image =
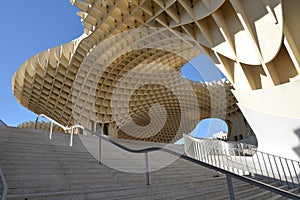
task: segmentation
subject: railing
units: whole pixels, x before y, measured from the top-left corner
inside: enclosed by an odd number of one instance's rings
[[[89,132],[93,135],[99,138],[99,164],[102,164],[102,139],[128,152],[133,153],[144,153],[145,155],[145,166],[146,180],[146,184],[149,185],[150,185],[150,178],[149,161],[148,156],[149,152],[153,152],[155,151],[162,150],[162,148],[160,147],[154,147],[142,149],[136,150],[128,148],[112,140],[107,136],[106,135],[98,134],[86,128],[84,130]]]
[[[249,175],[258,179],[265,179],[263,180],[270,183],[273,182],[277,182],[282,185],[286,185],[290,188],[300,188],[299,174],[300,176],[300,162],[293,160],[288,159],[270,154],[258,151],[256,149],[248,148],[249,149],[241,148],[219,148],[212,145],[209,146],[204,142],[200,139],[188,135],[184,135],[185,147],[185,153],[189,156],[196,159],[234,173],[242,175]]]
[[[232,172],[221,168],[190,157],[171,150],[160,147],[154,147],[136,150],[131,149],[110,139],[108,136],[98,134],[86,128],[81,125],[77,124],[71,127],[66,127],[53,120],[47,116],[42,114],[37,117],[36,122],[37,122],[39,117],[43,117],[51,121],[50,133],[49,138],[52,134],[53,123],[59,126],[65,130],[69,130],[73,130],[73,128],[81,128],[86,131],[90,132],[94,136],[98,137],[99,141],[99,164],[102,164],[102,156],[101,140],[103,139],[122,149],[131,153],[145,153],[145,164],[146,184],[150,186],[150,173],[149,166],[148,153],[151,152],[160,150],[164,152],[183,159],[199,165],[218,172],[223,174],[226,176],[230,199],[233,200],[235,199],[234,190],[232,182],[232,178],[234,178],[257,187],[262,188],[269,191],[283,196],[288,198],[295,199],[299,199],[300,196],[281,189],[267,184]],[[73,131],[72,131],[70,141],[70,146],[72,146]]]
[[[110,139],[108,136],[98,134],[86,128],[85,130],[98,137],[99,141],[99,164],[102,164],[102,154],[101,141],[102,139],[113,144],[114,145],[122,149],[131,153],[145,153],[145,162],[146,184],[150,186],[150,173],[149,166],[148,153],[151,152],[160,150],[164,152],[183,159],[199,165],[218,172],[223,174],[226,176],[230,199],[233,200],[235,199],[234,190],[232,182],[232,177],[246,183],[250,184],[269,191],[283,196],[288,198],[295,199],[299,199],[300,196],[281,189],[256,180],[254,180],[248,177],[240,175],[224,169],[190,157],[179,153],[172,150],[159,147],[154,147],[136,150],[131,149]]]
[[[222,140],[215,139],[199,138],[195,138],[191,136],[189,137],[192,138],[199,143],[204,146],[210,147],[211,148],[206,148],[207,151],[209,149],[211,152],[212,150],[217,148],[219,149],[223,149],[226,151],[228,151],[230,149],[239,149],[239,152],[244,155],[254,155],[256,152],[257,148],[258,147],[250,144],[239,142],[230,141],[226,142]],[[213,149],[212,148],[213,146]]]
[[[38,116],[35,121],[35,130],[37,127],[36,128],[37,124],[39,118],[42,117],[49,120],[51,124],[50,125],[49,137],[50,141],[52,138],[53,128],[53,124],[54,124],[60,127],[65,131],[70,131],[71,129],[70,137],[69,146],[72,146],[73,144],[73,140],[74,128],[80,128],[84,130],[84,127],[82,125],[76,124],[70,127],[64,126],[56,121],[47,116],[43,114],[42,114],[38,115]]]
[[[8,189],[5,177],[3,172],[1,168],[0,169],[0,176],[3,189],[3,191],[1,200],[5,200],[7,199],[7,195]]]

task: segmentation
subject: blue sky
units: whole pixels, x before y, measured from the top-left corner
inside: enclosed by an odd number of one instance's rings
[[[182,70],[182,75],[186,78],[190,79],[194,81],[206,81],[219,80],[223,78],[224,78],[224,76],[219,70],[211,61],[206,55],[202,54],[201,54],[182,67],[181,72]]]
[[[15,126],[25,121],[34,120],[37,116],[19,104],[15,99],[12,93],[11,80],[14,73],[27,59],[36,54],[49,48],[51,48],[70,41],[76,38],[82,34],[83,30],[80,19],[76,14],[78,10],[67,0],[15,0],[13,1],[10,0],[6,1],[2,1],[1,6],[2,8],[0,14],[1,19],[0,22],[1,31],[0,44],[0,68],[1,66],[0,79],[1,92],[0,101],[0,118],[7,124],[11,126]]]
[[[66,43],[80,36],[84,30],[79,17],[75,13],[79,10],[70,4],[69,0],[17,0],[11,1],[1,1],[2,9],[0,13],[1,20],[0,23],[1,28],[0,47],[0,65],[1,69],[0,78],[1,93],[0,98],[0,118],[7,124],[11,126],[16,126],[20,123],[36,119],[36,115],[19,104],[14,97],[12,93],[11,79],[15,71],[28,59],[32,56],[47,49]],[[196,81],[208,81],[221,79],[223,76],[204,55],[200,55],[182,68],[183,76]],[[197,70],[191,66],[196,66]]]
[[[214,118],[212,119],[205,119],[201,121],[189,135],[191,135],[197,138],[210,138],[215,133],[217,133],[221,131],[226,132],[228,132],[228,127],[226,123],[223,120]],[[183,144],[184,142],[183,138],[176,142],[176,144]]]

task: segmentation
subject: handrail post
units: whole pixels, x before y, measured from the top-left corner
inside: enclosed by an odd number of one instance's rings
[[[251,159],[252,157],[252,162],[254,167],[255,173],[258,174],[258,173],[254,159],[254,155],[258,152],[254,152],[254,154],[252,149],[251,155],[252,153]],[[255,177],[255,175],[252,175],[252,177]]]
[[[247,160],[246,155],[242,156],[244,157],[246,168],[248,172],[248,173],[251,177],[251,173],[250,166],[248,164]]]
[[[245,170],[246,171],[243,164],[242,157],[243,151],[242,153],[242,148],[237,148],[238,157],[241,159],[239,159],[240,161],[240,166],[242,166],[238,168],[241,168],[242,174],[245,175],[246,174]],[[244,157],[246,156],[244,155],[243,155]]]
[[[261,152],[262,157],[266,171],[268,181],[270,182],[270,177],[267,166],[265,161],[264,154],[266,153]]]
[[[74,127],[75,128],[80,128],[84,130],[84,127],[82,125],[78,124],[76,124],[70,127],[66,126],[63,126],[63,125],[59,123],[47,116],[43,114],[40,114],[37,118],[35,122],[35,129],[36,127],[37,122],[39,118],[40,117],[44,117],[44,118],[49,120],[50,122],[50,130],[49,137],[50,141],[52,138],[53,128],[53,124],[54,124],[60,127],[65,131],[68,130],[68,131],[71,130],[71,134],[70,139],[69,146],[72,146],[73,142]]]
[[[199,143],[193,143],[195,147],[195,157],[200,160],[200,156]]]
[[[71,130],[70,141],[69,146],[72,146],[73,142],[73,132],[74,128],[72,126]]]
[[[285,158],[286,163],[288,170],[288,171],[290,175],[293,187],[295,187],[295,185],[292,174],[291,173],[289,165],[287,159]]]
[[[294,161],[291,161],[292,163],[293,168],[298,182],[298,186],[300,184],[298,175],[294,165]]]
[[[284,167],[282,163],[281,157],[279,157],[279,160],[283,171],[286,182],[286,184],[289,188],[289,183],[285,172]]]
[[[102,148],[101,139],[101,135],[99,135],[99,163],[101,166],[102,162]]]
[[[38,115],[35,121],[34,129],[37,129],[37,124],[39,117]]]
[[[277,170],[279,179],[281,184],[283,184],[280,173],[276,160],[275,156],[273,155],[274,162]]]
[[[230,165],[229,162],[230,164],[229,160],[230,154],[229,149],[228,150],[227,152],[226,149],[223,149],[224,151],[224,159],[226,160],[227,164],[227,170],[230,171]]]
[[[226,176],[228,187],[229,192],[230,196],[230,198],[231,200],[235,200],[234,190],[232,182],[232,178],[231,177],[227,172]]]
[[[0,178],[2,183],[3,189],[2,197],[1,200],[5,200],[7,199],[7,195],[8,189],[5,177],[3,172],[1,168],[0,169]]]
[[[146,175],[146,181],[147,185],[150,185],[150,178],[149,165],[148,156],[148,152],[145,152],[145,161]]]
[[[230,154],[231,156],[230,155],[231,165],[232,171],[234,174],[236,169],[237,172],[237,174],[239,174],[238,171],[238,170],[239,169],[235,168],[235,163],[233,162],[237,162],[233,160],[236,159],[234,149],[229,149]]]
[[[225,153],[223,153],[223,149],[219,149],[221,153],[220,154],[222,162],[221,161],[220,168],[221,168],[225,170],[226,170],[226,165],[224,160],[226,160]]]
[[[211,152],[212,154],[212,164],[215,165],[216,165],[217,162],[216,161],[215,148],[212,148]],[[213,162],[214,162],[214,163],[213,164]]]
[[[273,168],[270,158],[269,154],[267,154],[267,155],[271,169],[274,181],[275,183],[276,181],[275,174]]]
[[[207,162],[206,159],[206,154],[204,148],[202,144],[199,145],[200,147],[202,160],[200,161]]]
[[[51,121],[50,128],[49,139],[51,140],[52,139],[53,125],[53,121]]]
[[[262,178],[264,176],[261,165],[258,154],[259,153],[257,150],[256,155],[258,163],[261,173],[262,177],[261,175]]]
[[[216,149],[217,151],[218,165],[219,168],[221,168],[221,163],[219,150],[221,149],[218,148]]]

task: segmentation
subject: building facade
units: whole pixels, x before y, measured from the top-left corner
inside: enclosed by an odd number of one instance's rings
[[[299,160],[299,138],[300,118],[298,102],[300,97],[298,93],[299,83],[300,42],[297,21],[300,2],[296,0],[275,0],[271,1],[261,0],[250,1],[246,0],[204,0],[188,1],[184,0],[162,1],[122,0],[118,1],[100,0],[71,0],[73,4],[80,9],[79,15],[85,28],[82,36],[74,41],[46,51],[34,56],[24,63],[13,77],[13,87],[14,95],[21,104],[37,113],[43,113],[66,125],[78,122],[95,130],[100,127],[111,135],[117,137],[149,139],[155,141],[171,142],[192,130],[199,121],[208,117],[217,117],[227,122],[229,127],[229,135],[247,134],[253,130],[258,140],[259,150]],[[201,53],[206,54],[226,76],[232,86],[223,85],[220,90],[187,81],[180,75],[180,68],[188,61]],[[232,98],[230,88],[238,102],[238,108]],[[241,130],[233,131],[239,125]]]

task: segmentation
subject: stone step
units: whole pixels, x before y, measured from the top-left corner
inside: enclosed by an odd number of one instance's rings
[[[131,177],[138,176],[141,174],[121,173],[116,173],[118,172],[112,173],[93,173],[95,174],[89,173],[91,174],[84,173],[72,174],[65,171],[60,171],[60,173],[54,174],[43,174],[39,175],[35,174],[16,174],[12,175],[6,174],[6,178],[8,183],[13,182],[22,182],[31,181],[40,182],[44,180],[47,181],[53,180],[54,181],[63,177],[63,179],[68,180],[77,180],[82,181],[82,177],[83,178],[91,180],[100,180],[104,178],[114,178],[112,177],[124,178],[128,176]],[[194,180],[206,178],[210,179],[211,178],[218,178],[210,175],[201,175],[201,177],[196,177],[189,174],[177,174],[172,176],[172,174],[167,174],[159,172],[155,173],[150,173],[150,177],[153,182],[157,182],[161,181],[170,182],[175,180],[181,182],[190,180]],[[142,173],[141,177],[145,177],[144,173]]]
[[[194,190],[190,190],[190,193],[189,193],[184,196],[175,197],[177,199],[197,199],[219,199],[220,196],[226,196],[228,200],[229,199],[229,195],[226,182],[221,186],[223,187],[211,187],[206,189],[205,192],[198,192],[196,196]],[[246,188],[244,187],[248,187],[244,184],[241,184],[237,186],[237,187],[242,190]],[[174,196],[171,196],[164,199],[169,200],[170,200],[174,199]]]
[[[153,184],[149,186],[140,186],[128,187],[124,186],[123,188],[116,188],[114,185],[114,188],[103,188],[105,187],[100,188],[96,191],[92,192],[87,192],[83,194],[79,194],[83,192],[78,189],[75,195],[67,195],[68,191],[62,192],[64,193],[59,195],[51,194],[52,195],[47,194],[47,199],[53,199],[57,198],[62,199],[83,198],[92,199],[96,198],[97,199],[121,199],[121,197],[129,199],[136,196],[141,197],[148,199],[153,199],[154,196],[160,197],[165,194],[169,194],[177,192],[178,195],[195,190],[197,190],[205,193],[207,191],[212,188],[212,186],[218,188],[218,184],[212,182],[205,187],[200,187],[205,183],[201,182],[195,182],[191,183],[175,183],[171,185],[169,184],[166,185],[162,184]],[[32,197],[29,193],[28,195],[23,195],[23,197]],[[41,195],[35,198],[38,199],[42,197],[42,193]],[[223,188],[223,183],[219,186]],[[8,199],[14,199],[12,196]],[[35,199],[34,197],[29,199]]]
[[[127,183],[122,185],[120,189],[121,190],[124,188],[126,188],[130,190],[135,190],[141,188],[149,189],[150,188],[157,190],[166,190],[171,188],[172,189],[176,189],[181,188],[186,185],[189,185],[194,187],[198,187],[202,185],[207,180],[204,180],[200,181],[196,181],[188,183],[176,183],[176,182],[172,184],[151,184],[150,186],[146,186],[145,183],[145,182],[142,184],[136,185],[131,182],[127,182]],[[89,187],[90,185],[89,189],[97,189],[99,193],[100,192],[107,192],[105,193],[111,192],[116,193],[116,191],[115,191],[120,185],[113,182],[114,183],[108,183],[100,185],[90,184]],[[67,189],[71,189],[80,191],[80,187],[86,189],[86,187],[82,187],[82,185],[71,184],[68,188],[64,188]],[[214,185],[217,185],[213,182],[211,182],[209,183],[206,184],[211,186],[210,187]],[[33,190],[35,194],[38,190]]]
[[[73,147],[68,146],[70,134],[60,133],[53,133],[53,139],[49,140],[49,132],[36,130],[14,128],[10,127],[0,129],[0,166],[3,170],[6,177],[9,189],[9,199],[85,199],[191,199],[228,199],[229,195],[225,176],[206,168],[161,151],[148,153],[150,170],[158,168],[159,170],[150,172],[150,186],[146,186],[145,163],[144,154],[129,153],[116,147],[107,141],[102,140],[102,161],[108,165],[100,165],[96,158],[98,157],[98,138],[91,136],[84,136],[83,142],[78,135],[74,135]],[[236,199],[259,199],[280,198],[280,196],[239,181],[233,180],[236,195]],[[166,144],[113,139],[128,148],[139,149],[148,148],[154,146],[165,147]],[[121,170],[136,170],[144,173],[128,173],[113,169],[108,166],[117,167]],[[176,145],[167,146],[179,152],[183,152],[183,147]],[[94,151],[95,158],[89,151]],[[90,145],[87,150],[84,144]]]
[[[176,199],[180,198],[184,196],[184,199],[189,199],[189,197],[195,193],[200,193],[198,194],[206,195],[210,194],[212,198],[213,197],[217,197],[219,195],[224,193],[224,184],[218,185],[217,186],[215,182],[213,185],[209,186],[205,185],[207,184],[202,184],[201,187],[194,187],[190,185],[188,186],[182,187],[176,190],[170,191],[162,191],[161,193],[153,192],[149,194],[147,194],[146,198],[149,199]],[[142,194],[136,194],[128,196],[128,195],[122,198],[118,197],[118,199],[144,199],[146,195]]]
[[[275,194],[277,193],[272,193],[272,192],[261,189],[255,188],[257,189],[253,189],[246,192],[247,194],[248,192],[248,196],[246,196],[243,194],[240,195],[240,194],[241,193],[237,194],[237,197],[243,196],[240,198],[244,198],[246,200],[254,200],[259,199],[263,200],[268,199],[275,197],[280,197],[282,196]]]
[[[292,189],[286,189],[287,191],[292,193],[295,194],[300,195],[300,188],[294,188]],[[270,198],[270,200],[285,200],[288,198],[284,197],[283,197],[279,195],[277,196],[273,196],[275,197]]]

